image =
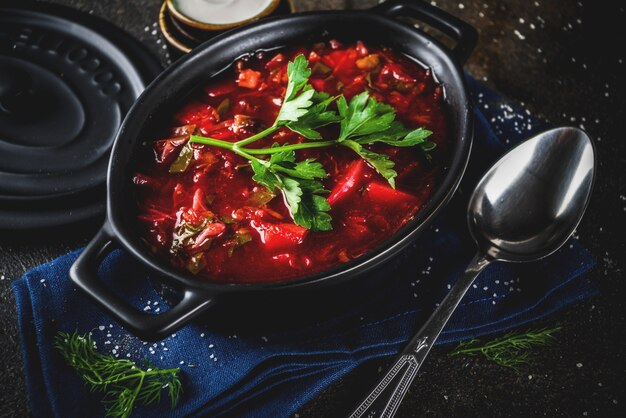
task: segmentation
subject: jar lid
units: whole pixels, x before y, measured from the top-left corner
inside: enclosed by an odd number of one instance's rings
[[[117,131],[126,113],[146,86],[161,70],[160,62],[136,40],[113,25],[87,14],[65,7],[38,2],[19,1],[0,5],[0,153],[4,156],[0,160],[0,229],[28,228],[20,220],[20,212],[25,224],[52,226],[75,221],[102,213],[105,196],[104,186],[110,150]],[[95,188],[101,193],[92,193]]]

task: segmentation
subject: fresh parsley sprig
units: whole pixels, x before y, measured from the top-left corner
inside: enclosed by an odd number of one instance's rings
[[[168,369],[160,369],[149,366],[144,370],[131,361],[126,359],[120,360],[110,355],[105,355],[96,351],[94,342],[89,335],[81,335],[75,332],[71,334],[59,332],[54,339],[54,346],[58,349],[69,365],[75,369],[91,391],[99,391],[105,393],[103,400],[106,410],[106,416],[114,418],[126,418],[131,415],[136,404],[148,405],[159,401],[163,392],[167,393],[173,408],[178,404],[182,390],[182,386],[178,376],[180,369],[176,368]]]
[[[363,146],[380,142],[391,146],[404,147],[420,146],[423,151],[428,152],[434,148],[435,144],[426,140],[433,132],[420,128],[412,130],[405,128],[401,122],[395,120],[396,114],[392,107],[378,101],[366,91],[354,97],[348,102],[343,95],[332,97],[323,92],[316,92],[309,83],[311,72],[307,59],[299,54],[287,67],[288,80],[284,98],[276,118],[271,126],[254,135],[233,143],[227,141],[192,135],[189,142],[208,145],[227,149],[249,160],[254,173],[253,179],[272,191],[281,190],[295,223],[309,229],[323,231],[332,229],[329,205],[323,196],[328,193],[321,182],[327,175],[322,166],[312,160],[297,162],[294,151],[302,149],[345,146],[363,158],[395,188],[395,164],[387,155],[375,152]],[[269,148],[250,148],[249,145],[271,134],[284,126],[311,141],[281,145],[275,144]],[[336,139],[329,140],[323,138],[318,129],[334,123],[339,123],[339,133]],[[269,159],[260,158],[256,155],[270,155]],[[330,107],[336,102],[337,112]]]

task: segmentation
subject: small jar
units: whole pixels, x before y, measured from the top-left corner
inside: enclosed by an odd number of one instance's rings
[[[227,30],[247,24],[266,17],[293,13],[295,8],[292,0],[165,0],[161,8],[159,18],[159,25],[162,33],[167,43],[170,54],[174,59],[188,52],[201,43]]]

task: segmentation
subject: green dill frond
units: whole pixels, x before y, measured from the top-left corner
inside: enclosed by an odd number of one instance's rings
[[[136,404],[147,405],[160,401],[162,392],[166,391],[174,408],[178,402],[183,389],[178,376],[180,368],[164,369],[159,369],[147,364],[145,370],[137,365],[132,361],[124,359],[117,359],[110,355],[105,355],[96,351],[95,343],[88,334],[82,336],[76,332],[71,334],[59,332],[54,340],[54,344],[69,365],[74,368],[92,392],[104,392],[103,402],[107,417],[116,418],[129,418]]]
[[[500,365],[511,368],[519,372],[521,366],[532,364],[533,358],[531,351],[535,346],[544,346],[553,344],[555,340],[554,334],[560,331],[562,327],[559,326],[551,328],[546,328],[535,330],[529,330],[525,332],[510,332],[501,337],[495,339],[484,343],[477,339],[468,340],[460,342],[456,348],[448,356],[466,355],[471,356],[482,355],[486,358]]]

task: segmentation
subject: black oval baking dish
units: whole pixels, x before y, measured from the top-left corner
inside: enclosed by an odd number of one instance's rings
[[[112,152],[108,174],[107,219],[103,227],[74,264],[70,272],[70,278],[104,310],[131,332],[146,340],[160,339],[186,323],[222,299],[227,304],[240,297],[259,299],[317,290],[339,286],[359,286],[359,281],[389,263],[411,244],[452,197],[461,179],[469,157],[472,137],[472,114],[462,66],[476,43],[476,31],[464,22],[426,3],[407,0],[394,0],[365,11],[330,11],[306,13],[273,18],[225,33],[205,43],[175,63],[152,82],[130,110],[119,131]],[[451,156],[442,180],[430,199],[411,221],[384,243],[361,257],[324,272],[282,282],[254,284],[218,284],[199,280],[189,273],[175,269],[151,253],[136,232],[134,199],[130,199],[135,156],[142,142],[154,137],[159,120],[169,120],[172,111],[190,92],[227,67],[240,56],[259,50],[268,50],[284,46],[312,43],[332,39],[349,42],[361,40],[366,43],[386,46],[411,57],[430,67],[445,90],[445,105]],[[150,314],[136,310],[97,277],[97,269],[103,258],[115,248],[124,249],[151,271],[162,277],[165,285],[181,293],[180,301],[162,314]],[[456,48],[450,49],[410,24],[399,21],[396,17],[411,17],[436,28],[456,41]]]

